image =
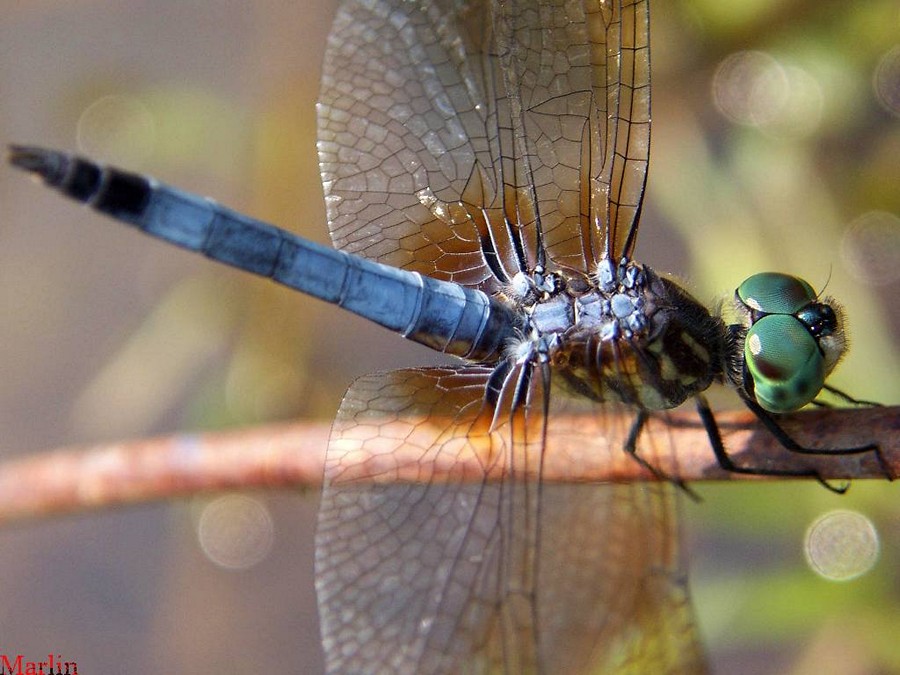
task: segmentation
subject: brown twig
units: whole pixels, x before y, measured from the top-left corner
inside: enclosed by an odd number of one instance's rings
[[[0,464],[0,523],[95,510],[230,489],[275,488],[317,488],[321,486],[329,424],[304,422],[229,432],[179,435],[119,443],[62,449]],[[900,407],[805,411],[780,418],[785,430],[803,444],[815,447],[844,448],[877,442],[891,475],[900,476]],[[786,451],[748,412],[729,412],[716,415],[730,455],[741,465],[816,468],[824,478],[885,478],[883,470],[872,452],[837,457],[803,456]],[[651,419],[647,433],[670,435],[677,452],[653,456],[653,465],[688,482],[704,480],[744,480],[756,477],[726,472],[717,465],[704,429],[692,411],[672,413],[667,425]],[[567,482],[649,480],[651,476],[623,452],[610,452],[582,443],[561,442],[554,446],[553,456],[562,459],[544,464],[544,480]],[[452,477],[431,466],[430,481],[480,475],[478,465],[466,470],[456,466]],[[582,437],[591,434],[591,418],[580,418],[570,423],[577,424]],[[417,475],[398,473],[395,480],[417,480]],[[598,444],[602,444],[602,429],[597,428]],[[479,460],[474,456],[459,462]],[[598,463],[598,455],[608,458]]]

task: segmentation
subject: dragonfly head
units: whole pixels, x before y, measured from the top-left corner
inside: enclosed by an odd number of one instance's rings
[[[743,347],[743,388],[766,410],[777,413],[787,412],[798,409],[811,402],[823,387],[826,378],[835,367],[845,351],[846,341],[843,317],[839,306],[831,298],[820,298],[806,281],[786,274],[769,272],[750,276],[735,291],[735,305],[746,331]]]

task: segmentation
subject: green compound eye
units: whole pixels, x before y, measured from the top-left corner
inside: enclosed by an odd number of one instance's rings
[[[788,314],[772,314],[759,319],[749,328],[744,348],[745,363],[754,383],[754,395],[758,403],[767,411],[779,413],[798,409],[813,400],[825,383],[825,363],[816,340],[798,319]]]
[[[840,356],[844,340],[835,334],[839,327],[837,315],[831,306],[818,300],[817,294],[806,281],[786,274],[769,272],[754,275],[742,283],[736,291],[737,298],[747,311],[749,326],[744,347],[744,359],[746,370],[753,382],[753,395],[764,409],[778,413],[796,410],[813,400],[824,384],[825,377]],[[825,352],[834,358],[826,359]]]
[[[809,284],[803,280],[786,274],[770,272],[753,275],[741,284],[737,290],[737,297],[754,312],[768,314],[795,314],[811,303],[816,301],[817,295]]]

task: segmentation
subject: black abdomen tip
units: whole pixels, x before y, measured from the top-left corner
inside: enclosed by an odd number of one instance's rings
[[[139,216],[146,204],[151,190],[150,182],[145,177],[109,167],[102,167],[94,162],[65,153],[35,146],[9,145],[9,163],[42,179],[46,185],[59,191],[77,201],[89,203],[93,208],[117,217]]]
[[[11,165],[41,178],[50,186],[57,187],[62,183],[71,162],[71,157],[63,153],[34,146],[10,145],[8,149],[8,160]]]

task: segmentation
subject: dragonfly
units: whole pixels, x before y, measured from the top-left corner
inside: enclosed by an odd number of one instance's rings
[[[340,5],[328,43],[319,111],[319,155],[333,250],[146,177],[64,153],[27,146],[12,147],[10,160],[68,196],[154,236],[338,305],[458,360],[444,367],[414,368],[364,377],[350,386],[335,420],[328,451],[317,537],[316,581],[327,666],[330,672],[703,672],[705,665],[690,608],[677,516],[678,476],[662,473],[652,458],[678,451],[667,433],[650,433],[649,420],[693,399],[720,464],[733,472],[818,477],[815,471],[738,465],[729,457],[703,392],[715,382],[731,386],[790,451],[874,453],[878,448],[807,449],[779,429],[776,416],[814,401],[843,350],[843,316],[806,282],[785,274],[763,273],[744,281],[735,292],[736,323],[728,324],[667,278],[634,259],[650,156],[649,2],[345,1]],[[612,453],[626,453],[660,481],[642,484],[560,485],[542,479],[565,442],[595,447],[599,462]],[[571,424],[578,415],[591,415],[591,430]]]

